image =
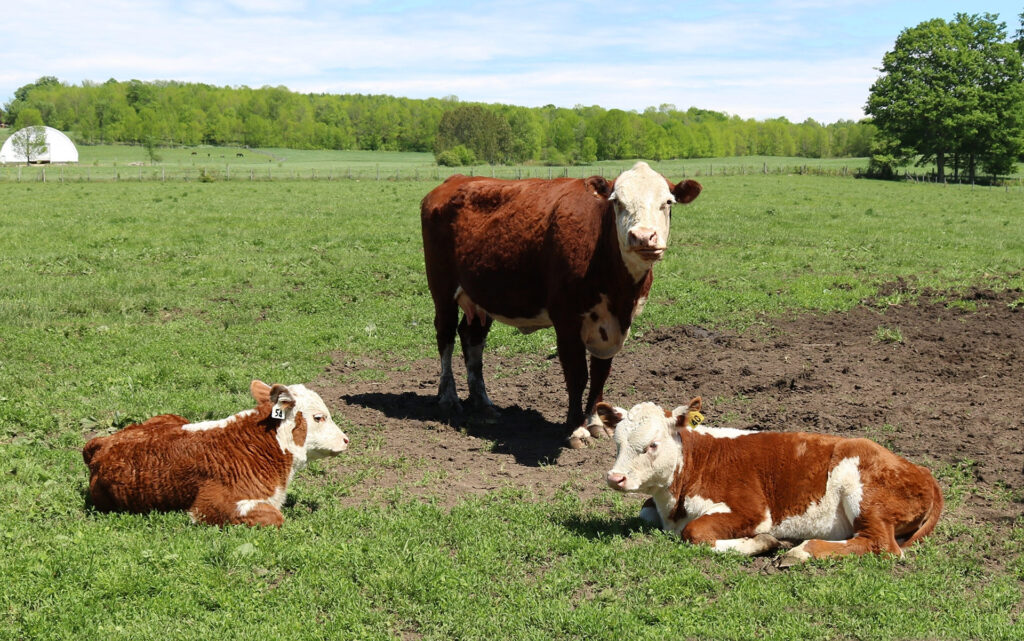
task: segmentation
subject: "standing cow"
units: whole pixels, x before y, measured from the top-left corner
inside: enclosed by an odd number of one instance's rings
[[[643,309],[652,281],[652,267],[662,256],[668,243],[672,204],[693,202],[702,189],[693,179],[673,184],[641,161],[610,184],[605,178],[503,180],[455,175],[429,193],[420,204],[427,278],[435,308],[435,327],[442,368],[438,396],[442,409],[449,413],[462,411],[451,367],[455,335],[458,331],[467,368],[471,409],[493,416],[497,414],[486,392],[482,370],[482,352],[493,318],[527,332],[553,326],[569,398],[567,420],[570,447],[583,447],[589,437],[610,434],[592,410],[600,400],[613,358],[622,347],[634,317]],[[588,379],[586,352],[590,352],[590,390],[585,408],[581,402]]]

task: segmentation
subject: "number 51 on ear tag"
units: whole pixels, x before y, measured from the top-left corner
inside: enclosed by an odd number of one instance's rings
[[[284,409],[279,405],[275,405],[272,410],[271,417],[275,419],[285,419],[285,414]]]

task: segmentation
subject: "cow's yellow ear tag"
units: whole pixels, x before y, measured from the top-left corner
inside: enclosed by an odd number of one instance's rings
[[[692,411],[687,413],[687,421],[692,427],[696,427],[700,425],[704,420],[704,416],[698,411]]]

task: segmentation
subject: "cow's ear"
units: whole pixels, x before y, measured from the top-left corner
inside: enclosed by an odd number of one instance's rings
[[[270,397],[271,387],[264,382],[257,379],[252,381],[250,387],[251,396],[259,403],[270,402]]]
[[[595,194],[604,198],[609,198],[612,193],[612,188],[609,182],[602,176],[591,176],[585,180],[586,186]]]
[[[623,419],[623,415],[615,408],[609,404],[602,401],[595,406],[594,411],[602,421],[606,427],[613,428]]]
[[[702,186],[697,182],[693,180],[685,180],[675,185],[672,189],[672,193],[678,203],[686,204],[696,199],[702,190]]]
[[[270,402],[274,404],[270,414],[271,418],[282,420],[286,418],[288,413],[295,407],[295,402],[294,398],[286,386],[282,384],[276,384],[271,388],[270,395]]]
[[[700,396],[692,398],[688,405],[678,407],[673,410],[672,415],[675,419],[677,428],[692,427],[697,426],[703,422],[704,418],[700,411],[702,404],[702,400]]]

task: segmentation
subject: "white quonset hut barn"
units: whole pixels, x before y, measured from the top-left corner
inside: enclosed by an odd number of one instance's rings
[[[45,149],[32,156],[32,162],[56,163],[77,163],[79,158],[77,149],[73,142],[63,133],[51,127],[37,127],[44,130],[45,143]],[[0,151],[0,164],[13,163],[25,163],[26,159],[23,150],[18,150],[16,143],[17,136],[29,134],[28,130],[33,128],[26,127],[12,134],[4,143]]]

